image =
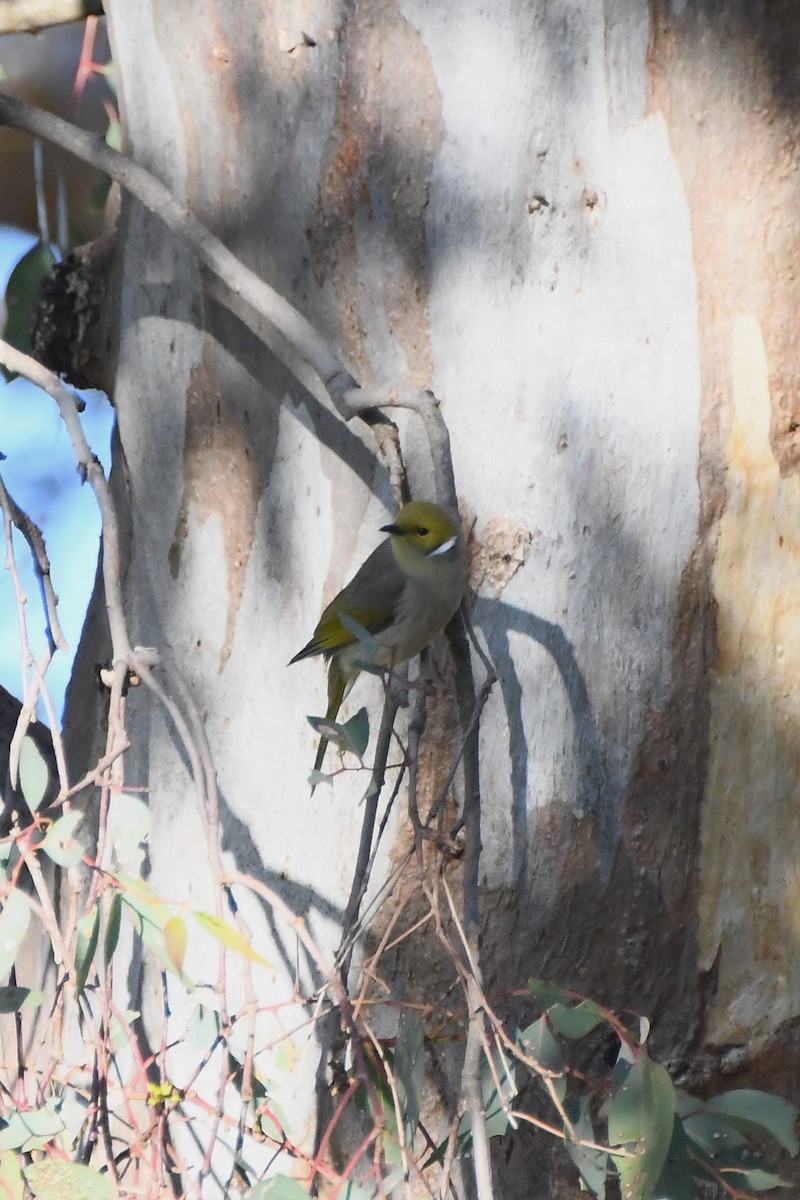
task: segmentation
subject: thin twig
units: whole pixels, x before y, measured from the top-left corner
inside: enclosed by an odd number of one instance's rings
[[[344,916],[340,947],[336,956],[343,984],[346,986],[352,955],[353,943],[342,953],[343,947],[349,942],[352,930],[357,923],[361,902],[368,886],[372,856],[372,843],[378,806],[385,776],[386,764],[391,743],[394,721],[400,702],[400,696],[387,688],[370,783],[364,802],[364,812],[358,852],[349,897]]]
[[[32,556],[34,572],[40,584],[46,620],[46,635],[52,650],[59,649],[67,653],[68,649],[60,623],[57,609],[58,599],[53,588],[50,563],[41,529],[17,503],[8,491],[0,473],[0,506],[23,536],[29,547]]]

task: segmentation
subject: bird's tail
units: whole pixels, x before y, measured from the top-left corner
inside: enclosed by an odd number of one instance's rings
[[[336,658],[333,658],[330,662],[328,673],[328,703],[325,716],[327,721],[335,721],[346,692],[348,680]],[[326,736],[321,736],[318,746],[314,766],[314,772],[321,772],[329,740]],[[312,795],[316,785],[315,783],[312,787]]]

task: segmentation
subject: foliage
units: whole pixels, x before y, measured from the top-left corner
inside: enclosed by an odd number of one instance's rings
[[[0,1011],[13,1021],[16,1059],[0,1096],[0,1197],[91,1200],[161,1194],[166,1188],[199,1194],[213,1170],[218,1190],[260,1200],[295,1200],[323,1187],[348,1200],[374,1200],[409,1179],[434,1195],[457,1192],[454,1165],[477,1161],[484,1139],[545,1134],[561,1142],[585,1191],[605,1200],[611,1180],[624,1200],[690,1200],[713,1183],[733,1197],[784,1186],[763,1155],[769,1142],[796,1156],[795,1108],[774,1095],[745,1089],[702,1100],[678,1088],[647,1050],[649,1023],[625,1021],[613,1010],[553,983],[534,978],[497,1013],[495,999],[483,991],[469,933],[461,927],[452,895],[464,879],[458,821],[447,834],[438,822],[448,793],[421,820],[406,752],[384,810],[384,822],[405,779],[416,840],[383,893],[395,945],[432,928],[450,974],[445,988],[413,1005],[387,993],[380,964],[387,943],[371,948],[354,981],[348,968],[358,922],[358,903],[348,909],[337,959],[329,964],[303,919],[260,879],[226,870],[221,853],[213,757],[189,700],[177,707],[151,674],[158,661],[131,654],[111,672],[107,751],[79,784],[61,776],[57,805],[43,810],[50,769],[29,737],[14,738],[11,767],[28,812],[17,813],[0,855],[5,877],[0,925]],[[128,747],[122,698],[133,668],[153,703],[167,708],[189,764],[208,839],[201,857],[213,890],[215,912],[198,908],[185,897],[160,895],[147,881],[150,807],[123,784],[118,764]],[[330,1064],[330,1120],[313,1152],[290,1128],[280,1103],[280,1075],[293,1072],[299,1055],[290,1020],[277,1039],[265,1037],[258,1018],[270,1014],[280,1026],[287,1014],[306,1027],[335,1018],[341,1031]],[[277,971],[253,938],[242,914],[243,900],[255,897],[301,942],[321,981],[315,996],[276,982]],[[137,1010],[120,1008],[115,980],[142,962],[155,966],[162,993],[144,999],[160,1007],[161,1041]],[[447,1105],[433,1059],[443,1047],[465,1046],[476,1033],[481,1043],[475,1079],[469,1080],[465,1049],[460,1099]],[[365,769],[370,723],[363,709],[344,725],[313,718],[311,724]],[[579,1047],[604,1038],[614,1046],[614,1064],[591,1075],[577,1064]],[[205,1118],[215,1133],[199,1164],[182,1158],[181,1135]],[[336,1126],[347,1126],[356,1140],[344,1166],[326,1152]],[[378,805],[386,762],[374,765],[367,797]],[[106,576],[106,602],[124,624],[124,606]],[[31,947],[44,950],[44,985],[32,975]],[[353,892],[359,899],[368,884],[370,866],[357,868]],[[34,276],[43,263],[43,240],[23,269]],[[178,1047],[188,1050],[192,1068],[171,1066]],[[370,671],[370,636],[355,626]],[[32,281],[21,273],[13,286],[22,298]],[[24,597],[19,597],[20,627],[25,629]],[[15,555],[7,518],[7,554]],[[93,487],[110,503],[95,472]],[[88,479],[95,463],[79,462]],[[115,522],[104,529],[108,549]],[[31,712],[23,708],[21,733]]]
[[[49,1026],[20,1063],[21,1077],[39,1086],[7,1094],[0,1133],[0,1183],[8,1197],[65,1195],[91,1200],[138,1194],[144,1180],[166,1166],[146,1149],[161,1142],[173,1120],[185,1120],[202,1098],[189,1079],[171,1079],[158,1052],[142,1058],[143,1031],[138,1012],[115,1012],[109,989],[124,927],[170,982],[163,995],[196,995],[195,1018],[183,1034],[202,1065],[220,1046],[227,1046],[232,1081],[241,1098],[250,1094],[243,1143],[256,1134],[293,1158],[298,1179],[281,1172],[260,1180],[241,1163],[237,1171],[251,1182],[247,1197],[293,1200],[307,1194],[315,1176],[328,1180],[355,1200],[372,1200],[408,1177],[449,1178],[455,1160],[471,1158],[474,1114],[462,1106],[454,1112],[449,1135],[435,1142],[423,1099],[431,1086],[430,1062],[438,1043],[465,1034],[465,1014],[435,1006],[388,1008],[398,1014],[393,1036],[376,1035],[377,1012],[368,981],[378,962],[368,963],[352,1008],[371,1015],[350,1023],[351,1062],[340,1079],[338,1121],[348,1107],[367,1116],[369,1165],[356,1159],[342,1176],[293,1145],[271,1083],[237,1046],[236,1021],[223,1026],[219,994],[186,973],[187,950],[198,937],[221,949],[227,961],[270,966],[235,923],[156,894],[141,874],[149,830],[148,809],[137,796],[119,792],[106,810],[105,827],[76,841],[80,812],[72,810],[54,820],[41,816],[13,831],[6,869],[9,888],[0,921],[3,975],[11,979],[0,991],[0,1007],[32,1030],[44,995],[15,982],[15,964],[33,919],[55,943],[72,948],[55,998],[56,1012],[77,1003],[84,1032],[94,1049],[91,1077],[77,1077],[62,1058],[47,1059]],[[667,1072],[647,1054],[648,1022],[629,1024],[600,1004],[548,982],[533,978],[515,1001],[532,1018],[520,1025],[511,1013],[501,1022],[486,996],[480,1088],[487,1136],[496,1138],[527,1125],[561,1139],[586,1191],[604,1200],[610,1178],[617,1177],[623,1200],[690,1200],[707,1181],[722,1185],[732,1197],[782,1186],[762,1155],[768,1140],[796,1155],[795,1108],[777,1097],[752,1090],[732,1091],[704,1101],[674,1087]],[[38,904],[32,906],[22,887],[26,864],[40,859],[68,869],[82,862],[90,878],[82,916],[55,919],[58,872],[33,872]],[[614,1067],[592,1079],[570,1065],[579,1043],[604,1038],[618,1044]],[[20,785],[34,810],[42,789],[38,760],[29,750],[20,755]],[[96,859],[99,833],[110,842],[112,861],[101,869]],[[122,1135],[116,1115],[122,1109],[135,1114],[133,1127]],[[441,858],[434,872],[457,873],[459,863]],[[455,984],[464,969],[450,942]],[[423,886],[430,904],[436,905],[431,880]],[[292,1070],[293,1059],[288,1039],[284,1069]],[[417,888],[410,888],[403,903],[410,906]],[[39,1092],[36,1104],[21,1098]]]

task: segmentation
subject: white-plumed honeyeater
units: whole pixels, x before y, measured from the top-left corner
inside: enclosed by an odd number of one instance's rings
[[[464,539],[459,525],[440,507],[432,503],[414,501],[403,506],[392,523],[381,528],[390,536],[370,555],[353,578],[326,607],[309,642],[289,661],[294,662],[322,653],[328,663],[328,702],[325,720],[334,721],[345,696],[359,672],[358,661],[372,660],[378,667],[395,668],[417,655],[447,624],[460,604],[465,589],[467,572]],[[342,621],[343,614],[370,634],[377,648],[373,654]],[[313,769],[321,770],[328,739],[321,737]]]

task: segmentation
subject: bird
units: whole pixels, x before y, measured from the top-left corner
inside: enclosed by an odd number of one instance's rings
[[[418,655],[448,623],[458,609],[466,586],[467,568],[464,538],[459,524],[442,507],[427,501],[410,501],[401,507],[393,522],[380,528],[390,536],[373,551],[350,581],[325,608],[310,640],[290,661],[289,665],[322,653],[328,665],[328,677],[326,721],[335,721],[339,708],[362,667],[358,664],[370,660],[378,667],[393,669]],[[313,771],[320,773],[329,738],[321,736]],[[369,642],[342,621],[344,615],[371,636]]]

